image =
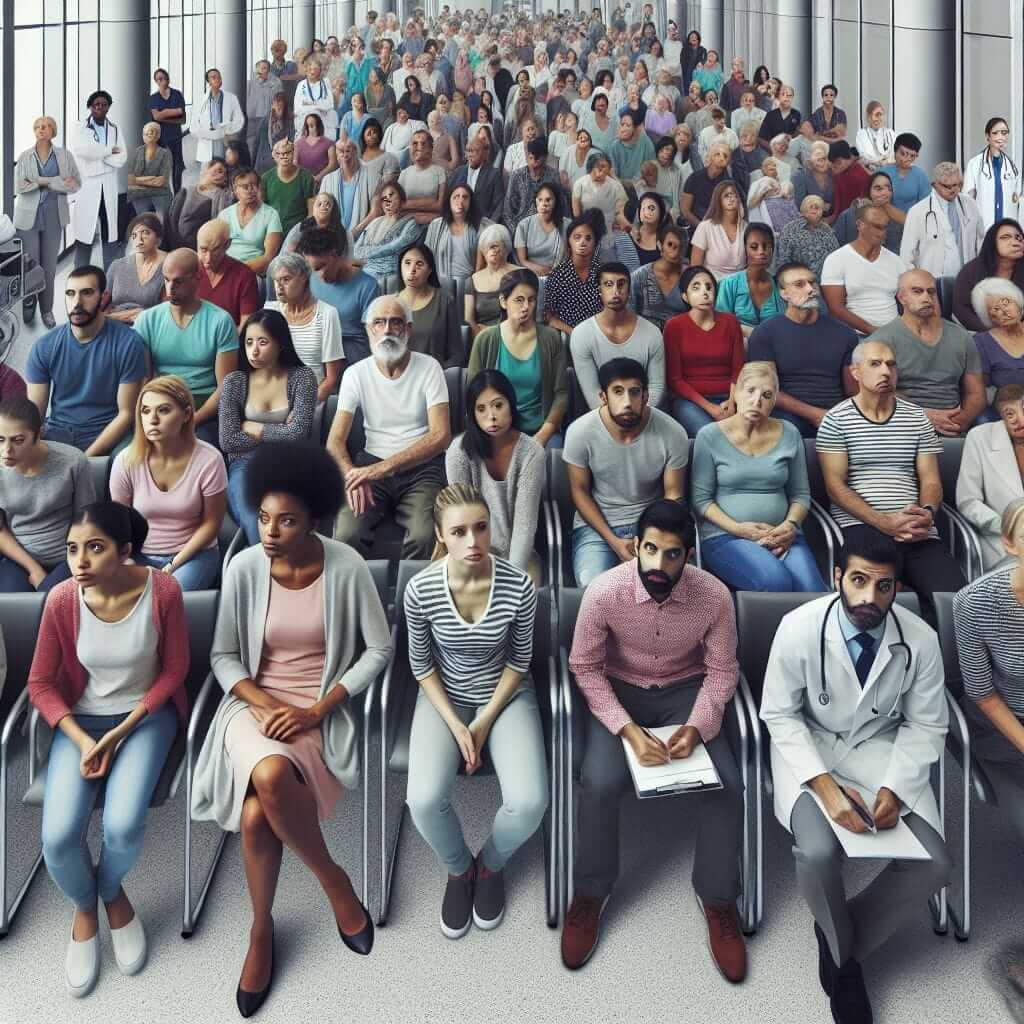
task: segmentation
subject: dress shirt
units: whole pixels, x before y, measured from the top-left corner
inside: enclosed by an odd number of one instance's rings
[[[879,650],[886,626],[886,618],[884,617],[879,625],[873,629],[864,630],[851,622],[841,601],[838,607],[838,620],[840,628],[856,674],[857,663],[863,649],[861,645],[855,638],[862,633],[867,633],[874,641],[872,657],[872,663]]]

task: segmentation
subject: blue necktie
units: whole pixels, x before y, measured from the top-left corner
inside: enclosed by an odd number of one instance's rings
[[[854,635],[853,640],[861,646],[861,652],[855,663],[855,670],[860,684],[863,689],[874,659],[874,651],[875,639],[865,631]]]

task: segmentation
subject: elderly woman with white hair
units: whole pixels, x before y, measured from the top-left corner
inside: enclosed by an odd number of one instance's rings
[[[159,145],[161,130],[159,122],[151,121],[144,125],[142,132],[143,144],[136,148],[128,169],[128,198],[138,214],[154,211],[163,221],[170,206],[171,199],[172,159],[170,150]]]
[[[472,339],[486,328],[500,323],[502,319],[502,307],[499,300],[500,284],[503,277],[517,268],[508,261],[513,249],[512,240],[507,228],[501,224],[492,224],[479,232],[477,246],[479,254],[483,257],[484,265],[465,282],[465,322],[469,325]]]
[[[971,300],[974,311],[986,330],[976,333],[974,338],[980,357],[986,387],[997,389],[1010,385],[1024,385],[1024,292],[1010,280],[996,277],[982,279],[971,291]],[[998,418],[997,410],[993,408],[983,413],[978,422],[991,421]]]
[[[800,216],[786,224],[779,235],[776,248],[776,262],[779,267],[792,262],[806,264],[819,279],[823,264],[828,255],[841,247],[833,229],[824,219],[825,205],[820,196],[810,195],[805,197],[799,209]],[[751,208],[751,219],[755,219]]]
[[[799,160],[790,152],[791,138],[785,133],[779,133],[770,140],[770,155],[775,158],[779,166],[779,177],[781,181],[789,181],[802,170]]]
[[[818,141],[811,146],[810,155],[803,170],[793,176],[794,196],[795,202],[799,205],[807,195],[819,195],[826,204],[828,211],[832,208],[834,201],[834,194],[832,174],[828,158],[829,147],[827,143]]]
[[[783,182],[779,180],[778,170],[779,166],[778,161],[772,157],[765,157],[761,165],[761,169],[752,173],[747,198],[748,217],[751,223],[760,223],[768,226],[775,232],[780,232],[793,220],[798,219],[798,211],[793,199],[793,186],[791,182]]]

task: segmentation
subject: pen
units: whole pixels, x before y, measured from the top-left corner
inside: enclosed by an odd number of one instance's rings
[[[657,743],[662,743],[662,741],[651,732],[648,728],[641,726],[641,728],[645,735],[653,741]],[[665,763],[670,763],[672,759],[670,754],[669,754]],[[663,744],[666,748],[667,751],[667,744]]]
[[[847,796],[853,808],[858,815],[867,826],[870,832],[874,834],[877,833],[875,823],[871,815],[856,801],[850,795],[845,789],[843,791]]]

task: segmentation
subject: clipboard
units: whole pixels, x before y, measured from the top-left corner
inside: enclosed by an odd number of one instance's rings
[[[637,798],[644,799],[711,791],[723,788],[719,775],[703,743],[698,743],[687,759],[673,759],[669,764],[650,766],[641,765],[628,741],[622,739],[623,746]],[[646,729],[667,744],[680,725],[670,725]]]
[[[840,843],[846,856],[852,859],[877,859],[923,861],[932,860],[931,856],[914,834],[901,816],[893,828],[876,832],[854,833],[832,821],[816,793],[808,785],[801,788],[812,796]],[[878,795],[861,787],[857,787],[868,806],[873,806]]]

